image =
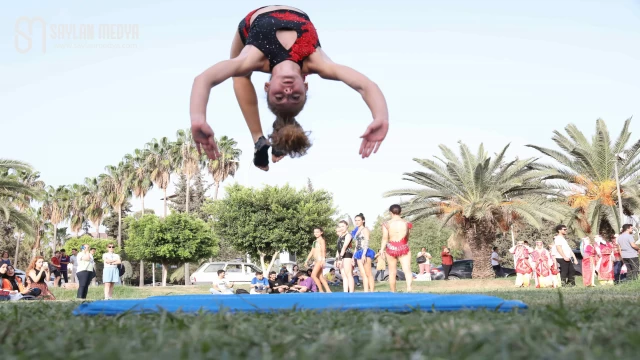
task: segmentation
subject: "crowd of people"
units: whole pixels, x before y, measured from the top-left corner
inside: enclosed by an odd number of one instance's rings
[[[67,256],[65,248],[55,252],[53,256],[48,263],[42,256],[34,256],[24,274],[25,280],[16,274],[16,270],[10,260],[8,252],[4,251],[0,264],[0,275],[2,282],[2,299],[19,300],[30,300],[34,299],[47,300],[56,300],[54,295],[48,287],[61,287],[63,282],[67,284],[77,284],[77,299],[86,299],[89,287],[96,277],[95,262],[94,255],[97,250],[84,243],[79,251],[73,247],[71,256]],[[102,281],[104,285],[104,298],[108,300],[112,298],[114,285],[120,282],[120,275],[118,267],[121,262],[120,256],[114,252],[115,244],[107,244],[107,250],[102,257],[103,265]]]
[[[530,287],[532,280],[536,288],[556,288],[562,286],[575,286],[576,265],[579,263],[576,255],[566,239],[567,229],[565,225],[560,224],[555,228],[556,234],[552,243],[546,246],[542,240],[537,240],[532,248],[527,241],[520,241],[508,251],[514,256],[516,276],[515,287]],[[639,266],[638,255],[640,248],[636,243],[633,237],[633,228],[631,224],[624,224],[619,235],[607,236],[603,234],[592,237],[588,236],[581,239],[579,252],[582,256],[581,270],[584,287],[594,287],[597,283],[601,285],[613,285],[618,283],[624,278],[632,280],[637,279]],[[500,264],[501,260],[495,247],[491,256],[491,262],[497,278],[501,270]]]

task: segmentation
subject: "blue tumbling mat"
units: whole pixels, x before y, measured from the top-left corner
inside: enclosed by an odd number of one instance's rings
[[[161,311],[191,313],[197,313],[201,311],[216,313],[220,311],[262,313],[309,310],[320,311],[374,311],[407,312],[417,310],[431,312],[445,312],[467,310],[485,310],[504,312],[528,308],[525,303],[515,300],[505,300],[493,296],[469,294],[422,294],[418,293],[402,294],[388,293],[323,293],[260,295],[194,295],[158,296],[133,300],[105,300],[82,304],[74,310],[73,315],[118,315],[126,312],[137,313],[152,313]]]

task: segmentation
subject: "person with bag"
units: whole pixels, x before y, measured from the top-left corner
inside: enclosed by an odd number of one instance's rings
[[[7,266],[4,263],[0,269],[0,273],[2,278],[2,289],[10,292],[11,300],[30,299],[34,299],[40,295],[42,291],[38,288],[26,288],[22,283],[21,277],[15,276],[15,270],[12,265]]]
[[[428,274],[430,274],[430,259],[433,257],[427,252],[425,247],[422,247],[420,252],[418,252],[417,257],[417,262],[419,266],[419,275]],[[430,279],[430,275],[428,279],[429,281]]]
[[[91,281],[95,275],[94,268],[94,261],[93,257],[90,253],[90,248],[88,244],[84,244],[81,249],[77,256],[78,268],[76,275],[78,279],[79,287],[78,285],[77,298],[80,299],[86,299],[88,291],[89,286]]]

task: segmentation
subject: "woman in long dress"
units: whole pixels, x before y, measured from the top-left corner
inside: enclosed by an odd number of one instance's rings
[[[582,239],[581,246],[581,251],[583,256],[582,265],[582,269],[583,283],[585,287],[595,287],[596,270],[597,258],[597,253],[595,247],[592,243],[590,237],[586,237]]]
[[[601,285],[614,285],[614,266],[613,268],[614,260],[614,245],[610,241],[606,242],[604,239],[600,238],[599,245],[601,258],[599,263],[598,280]]]
[[[518,241],[516,245],[510,249],[510,253],[514,254],[516,271],[517,277],[516,275],[515,287],[530,287],[530,280],[533,270],[530,263],[530,253],[528,248],[523,241]]]
[[[551,270],[555,262],[548,250],[545,249],[542,240],[537,240],[535,248],[531,255],[534,267],[536,278],[536,288],[554,287],[555,282],[553,280],[554,276]]]

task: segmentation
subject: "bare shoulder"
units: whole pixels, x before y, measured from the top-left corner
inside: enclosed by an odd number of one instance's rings
[[[308,57],[304,62],[302,71],[307,74],[317,74],[324,78],[331,75],[332,70],[337,64],[332,61],[327,54],[323,51],[321,47],[318,47],[315,52]]]
[[[249,72],[258,71],[268,73],[270,72],[270,68],[268,60],[261,51],[252,45],[246,45],[242,50],[238,56],[232,59],[232,60],[240,62],[242,64],[242,68]]]

